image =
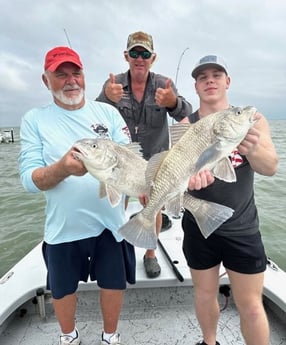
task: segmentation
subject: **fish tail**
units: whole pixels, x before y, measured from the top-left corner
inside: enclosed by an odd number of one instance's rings
[[[204,237],[207,238],[221,225],[228,219],[232,216],[234,210],[228,207],[222,205],[216,204],[211,206],[211,210],[209,214],[205,215],[202,217],[195,217],[198,225]]]
[[[144,217],[141,212],[140,212],[126,223],[119,229],[119,233],[124,237],[124,239],[133,245],[141,248],[150,249],[156,249],[157,245],[156,224],[155,218],[151,221]]]

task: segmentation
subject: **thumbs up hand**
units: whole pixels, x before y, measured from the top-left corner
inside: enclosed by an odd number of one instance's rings
[[[175,108],[177,104],[177,97],[171,86],[171,79],[167,79],[165,84],[165,88],[157,88],[155,95],[155,101],[158,106],[162,107],[171,108]]]
[[[117,84],[115,80],[115,75],[111,73],[110,72],[109,79],[109,80],[106,85],[105,90],[105,94],[108,99],[115,103],[119,102],[123,95],[123,85],[121,84]]]

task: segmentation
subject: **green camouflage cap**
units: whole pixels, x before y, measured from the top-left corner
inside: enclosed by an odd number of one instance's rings
[[[144,48],[150,52],[153,53],[154,51],[153,45],[153,41],[152,36],[146,33],[139,31],[140,32],[136,32],[129,35],[127,43],[127,51],[128,51],[137,46],[139,46]]]

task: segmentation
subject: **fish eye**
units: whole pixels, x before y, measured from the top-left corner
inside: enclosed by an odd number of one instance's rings
[[[97,144],[92,144],[92,148],[97,148],[98,147]]]

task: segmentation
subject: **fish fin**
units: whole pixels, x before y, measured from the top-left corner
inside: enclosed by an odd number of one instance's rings
[[[188,193],[184,193],[184,201],[183,206],[190,212],[191,212],[194,217],[203,236],[207,238],[222,224],[233,215],[234,210],[226,206],[216,203],[196,198],[192,196]]]
[[[168,153],[168,151],[163,151],[152,156],[148,162],[148,164],[145,173],[146,182],[147,186],[151,186],[152,182],[154,179],[157,172],[158,171],[162,161],[163,161]]]
[[[212,170],[213,175],[217,178],[226,182],[236,182],[236,174],[233,166],[230,160],[227,157],[218,162]]]
[[[156,224],[155,217],[153,222],[147,220],[140,211],[139,213],[132,218],[119,229],[119,233],[124,237],[124,239],[133,245],[141,248],[150,249],[156,249],[157,245]]]
[[[133,142],[129,143],[125,145],[123,145],[135,154],[141,157],[143,157],[143,150],[141,144],[138,142]]]
[[[106,185],[106,194],[110,204],[113,208],[117,206],[120,202],[122,197],[122,193],[112,186],[110,185]]]
[[[217,141],[211,145],[201,153],[195,165],[194,174],[197,174],[198,172],[211,166],[216,162],[220,161],[220,160],[225,157],[223,156],[224,152],[221,148],[221,142]]]
[[[105,183],[101,182],[99,184],[99,197],[102,198],[106,197],[107,196],[106,191],[106,187]]]
[[[174,197],[169,199],[165,204],[165,208],[167,213],[171,214],[171,215],[176,217],[180,215],[181,210],[183,203],[183,194],[181,193],[179,193],[174,196]]]
[[[175,145],[189,128],[192,126],[190,123],[178,123],[169,127],[169,132],[171,147]]]

